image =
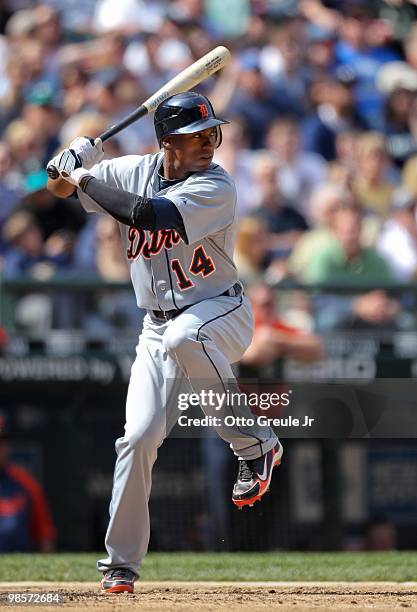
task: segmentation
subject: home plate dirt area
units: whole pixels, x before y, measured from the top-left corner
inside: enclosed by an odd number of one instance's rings
[[[0,584],[0,607],[15,607],[17,604],[7,605],[8,593],[49,593],[58,592],[62,603],[53,605],[40,604],[19,606],[27,611],[56,610],[62,608],[69,610],[93,609],[113,612],[137,609],[143,612],[152,611],[213,611],[222,610],[237,611],[248,610],[252,612],[276,609],[281,611],[334,610],[387,610],[404,609],[417,610],[417,582],[399,583],[377,582],[360,583],[324,582],[320,583],[236,582],[137,582],[135,594],[119,594],[107,595],[100,592],[97,583],[74,582],[40,583],[4,583]]]

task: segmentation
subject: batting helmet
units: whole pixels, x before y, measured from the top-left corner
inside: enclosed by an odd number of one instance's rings
[[[222,137],[219,125],[229,123],[225,120],[216,118],[213,108],[209,100],[204,96],[194,92],[184,92],[172,96],[161,103],[157,108],[154,117],[154,124],[157,140],[160,145],[163,138],[168,135],[173,134],[189,134],[204,130],[211,127],[216,127],[217,131],[217,136],[216,147],[220,146]]]

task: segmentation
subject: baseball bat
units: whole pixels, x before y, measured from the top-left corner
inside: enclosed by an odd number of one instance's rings
[[[162,87],[135,110],[119,122],[113,125],[99,136],[102,142],[104,142],[121,131],[134,122],[156,109],[159,104],[169,97],[175,94],[190,90],[199,83],[219,70],[228,62],[231,56],[229,50],[223,46],[218,46],[186,68]],[[58,170],[53,166],[49,166],[47,169],[48,176],[52,179],[56,179],[60,176]]]

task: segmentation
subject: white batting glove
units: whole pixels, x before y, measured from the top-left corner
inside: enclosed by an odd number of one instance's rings
[[[69,149],[65,149],[62,151],[48,162],[47,169],[52,166],[56,168],[58,172],[65,171],[69,174],[70,173],[77,168],[81,168],[82,164],[81,160],[74,150]]]
[[[69,149],[74,151],[76,155],[80,158],[83,168],[90,169],[96,164],[103,160],[104,152],[101,139],[97,138],[93,141],[92,139],[85,137],[77,137],[69,144]]]
[[[65,170],[60,171],[60,176],[64,179],[77,187],[79,187],[80,182],[82,178],[90,174],[89,170],[81,167],[73,170],[69,173]]]

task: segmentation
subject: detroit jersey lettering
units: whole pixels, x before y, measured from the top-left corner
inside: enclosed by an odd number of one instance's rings
[[[221,294],[237,281],[237,272],[233,260],[233,248],[236,231],[236,194],[234,184],[227,172],[217,164],[212,163],[206,171],[191,174],[188,178],[160,190],[159,175],[163,159],[163,153],[154,155],[136,156],[132,155],[104,161],[94,167],[90,173],[110,186],[147,197],[164,196],[170,199],[177,207],[182,217],[188,240],[188,245],[175,230],[164,230],[150,232],[119,224],[124,242],[125,254],[130,265],[131,276],[138,306],[150,310],[170,310],[183,307]],[[103,209],[84,193],[78,190],[78,196],[86,211],[106,213]]]

